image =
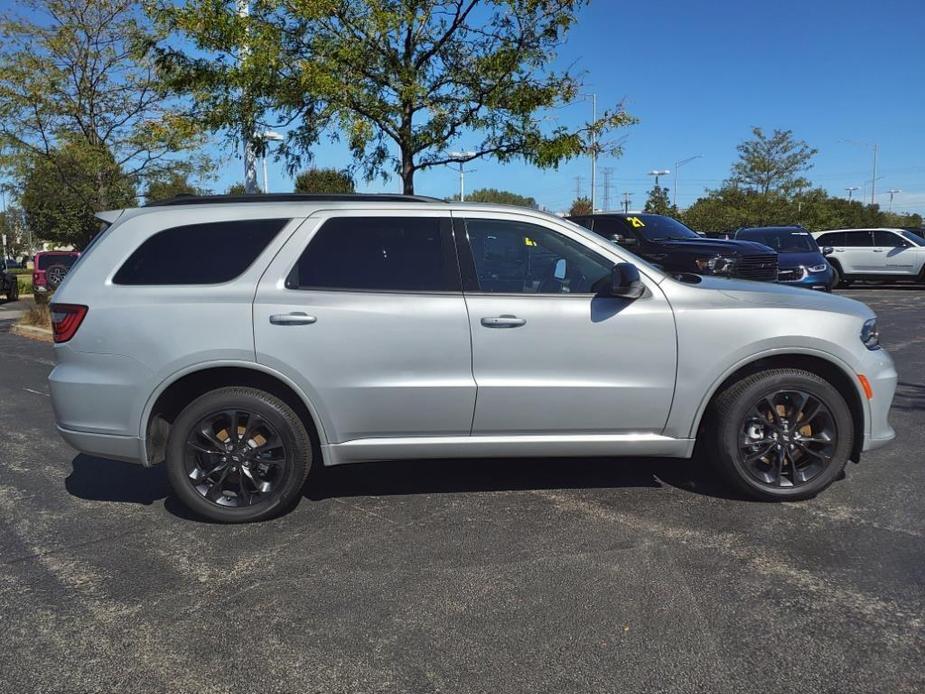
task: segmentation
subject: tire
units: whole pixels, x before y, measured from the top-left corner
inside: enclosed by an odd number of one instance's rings
[[[254,388],[228,387],[208,392],[190,403],[179,415],[171,427],[167,445],[166,463],[169,482],[180,501],[197,515],[222,523],[244,523],[264,520],[284,513],[297,501],[311,466],[313,455],[312,438],[296,413],[279,398]],[[206,429],[211,433],[211,437],[196,432]],[[237,432],[232,442],[228,437],[231,431]],[[269,487],[262,492],[260,484]]]
[[[748,376],[729,387],[717,396],[711,409],[710,428],[705,432],[712,461],[726,481],[740,492],[754,499],[769,501],[796,501],[814,497],[841,476],[854,445],[854,423],[848,404],[836,388],[816,374],[798,369],[775,369]]]
[[[14,275],[12,284],[9,291],[7,293],[8,301],[13,302],[18,301],[19,297],[19,289],[18,278]]]
[[[49,289],[56,289],[62,282],[68,271],[68,267],[64,265],[58,264],[47,267],[46,274],[46,279]]]

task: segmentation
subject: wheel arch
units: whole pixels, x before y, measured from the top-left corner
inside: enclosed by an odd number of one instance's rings
[[[850,459],[855,461],[859,459],[864,443],[868,414],[860,384],[848,366],[835,360],[829,355],[822,356],[817,353],[797,352],[786,352],[761,355],[757,355],[745,362],[737,364],[729,370],[714,383],[698,410],[692,431],[697,433],[699,439],[711,405],[718,395],[734,383],[752,374],[770,369],[789,368],[802,369],[818,375],[833,385],[845,399],[851,413],[854,426],[854,441]]]
[[[148,466],[163,462],[170,426],[185,406],[201,395],[217,388],[231,385],[258,388],[279,398],[293,409],[319,445],[320,450],[315,453],[324,456],[326,439],[321,421],[316,408],[300,389],[282,374],[254,363],[235,363],[202,364],[178,373],[163,381],[149,399],[142,416],[141,431],[145,441],[145,457],[144,464]]]

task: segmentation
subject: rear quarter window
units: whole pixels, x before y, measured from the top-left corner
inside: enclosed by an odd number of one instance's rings
[[[113,279],[114,284],[131,285],[217,284],[233,280],[246,270],[289,221],[289,219],[258,219],[205,223],[172,227],[156,233],[141,244],[118,270]]]

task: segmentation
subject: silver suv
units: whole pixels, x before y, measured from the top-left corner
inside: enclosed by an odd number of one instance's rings
[[[742,492],[766,500],[810,498],[838,478],[846,463],[895,436],[886,419],[897,378],[891,359],[879,346],[875,316],[861,302],[764,283],[691,275],[671,276],[573,223],[540,212],[496,205],[458,204],[404,196],[268,196],[257,199],[193,199],[102,214],[111,225],[82,257],[57,292],[53,309],[57,364],[49,379],[59,431],[68,442],[86,454],[150,465],[165,462],[174,492],[191,510],[215,520],[242,523],[278,513],[296,501],[311,466],[413,458],[522,456],[650,456],[690,458],[698,442],[723,475]]]

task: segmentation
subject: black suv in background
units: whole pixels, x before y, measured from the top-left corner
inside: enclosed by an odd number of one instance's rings
[[[604,213],[590,215],[567,217],[572,221],[623,247],[646,260],[671,272],[726,276],[759,281],[776,281],[778,272],[777,253],[763,244],[745,241],[706,239],[671,217],[642,213],[636,214]]]

